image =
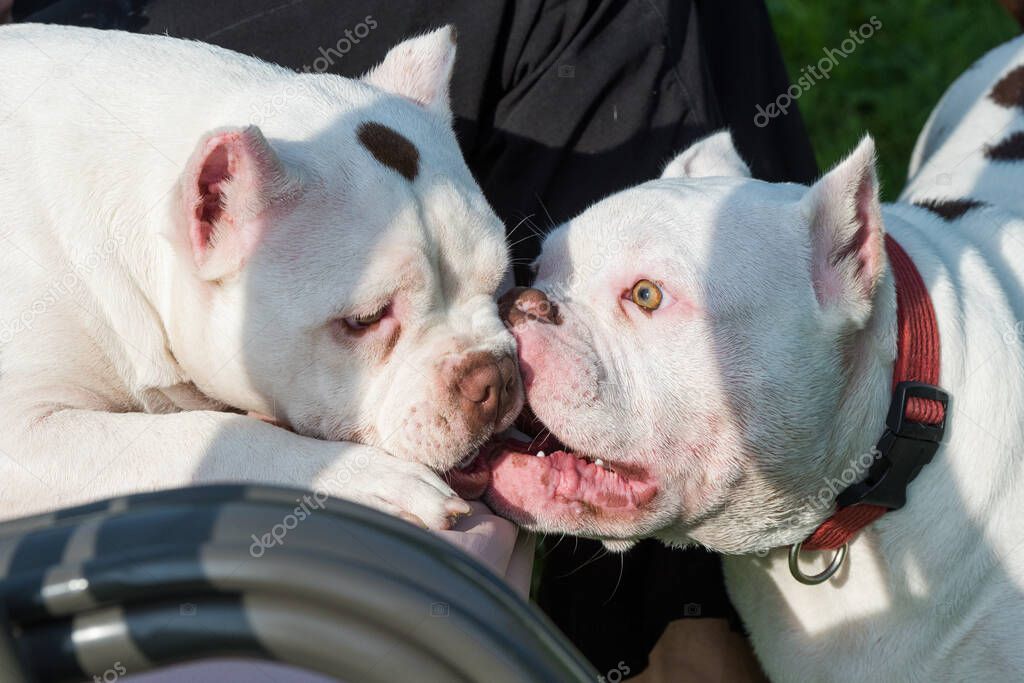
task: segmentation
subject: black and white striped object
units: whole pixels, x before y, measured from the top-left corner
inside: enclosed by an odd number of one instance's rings
[[[314,497],[309,491],[247,486],[210,486],[136,495],[0,524],[0,680],[77,681],[110,680],[187,661],[227,656],[273,660],[347,681],[524,681],[594,681],[597,674],[546,618],[482,565],[449,544],[399,520],[348,502]]]

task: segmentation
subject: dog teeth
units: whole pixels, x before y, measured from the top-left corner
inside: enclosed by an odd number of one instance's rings
[[[594,464],[598,466],[599,467],[604,468],[605,466],[604,462],[602,459],[598,458],[594,460]]]
[[[536,453],[536,457],[541,458],[542,458],[546,457],[546,453],[542,450]]]

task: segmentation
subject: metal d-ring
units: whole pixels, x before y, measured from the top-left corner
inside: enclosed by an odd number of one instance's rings
[[[830,579],[838,570],[845,560],[848,549],[848,544],[844,544],[837,551],[829,565],[820,573],[812,575],[805,574],[799,567],[799,556],[803,541],[791,545],[789,553],[789,566],[792,576],[801,583],[807,585],[818,585]]]

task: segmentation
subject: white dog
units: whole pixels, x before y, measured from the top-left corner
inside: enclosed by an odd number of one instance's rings
[[[934,114],[918,145],[909,186],[901,202],[880,206],[871,138],[811,187],[753,181],[726,132],[700,141],[667,165],[663,178],[610,197],[547,236],[534,285],[502,302],[515,333],[529,406],[554,438],[530,447],[515,443],[484,458],[491,474],[486,498],[497,510],[533,529],[600,537],[612,549],[624,549],[639,537],[654,537],[674,546],[700,544],[726,554],[727,583],[766,671],[775,681],[907,681],[1022,680],[1024,673],[1024,333],[1024,130],[1024,38],[995,50],[954,84]],[[806,586],[792,577],[785,547],[804,541],[836,512],[836,495],[882,466],[907,463],[905,453],[875,449],[887,425],[898,343],[925,328],[897,331],[897,256],[887,257],[886,232],[906,250],[931,295],[941,346],[940,385],[954,397],[944,442],[907,491],[908,503],[858,531],[840,571],[822,585]],[[826,567],[834,553],[798,552],[795,575]]]
[[[455,51],[450,28],[401,43],[363,80],[294,72],[200,43],[80,29],[21,25],[0,29],[0,278],[0,362],[0,514],[7,517],[115,494],[205,482],[246,481],[311,487],[383,509],[436,529],[469,508],[433,473],[450,467],[511,421],[522,405],[511,339],[491,299],[508,265],[503,229],[462,160],[451,127],[447,88]],[[246,411],[273,415],[297,434],[238,413]],[[249,123],[253,111],[263,112],[259,128]]]

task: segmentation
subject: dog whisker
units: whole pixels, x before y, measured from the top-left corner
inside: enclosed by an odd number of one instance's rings
[[[624,560],[625,554],[620,552],[619,556],[620,560],[620,567],[616,583],[610,595],[602,604],[602,606],[608,605],[614,597],[621,582],[624,572]]]
[[[522,219],[507,233],[507,237],[511,238],[514,233],[521,227],[525,224],[529,229],[529,222],[533,214],[526,216]]]

